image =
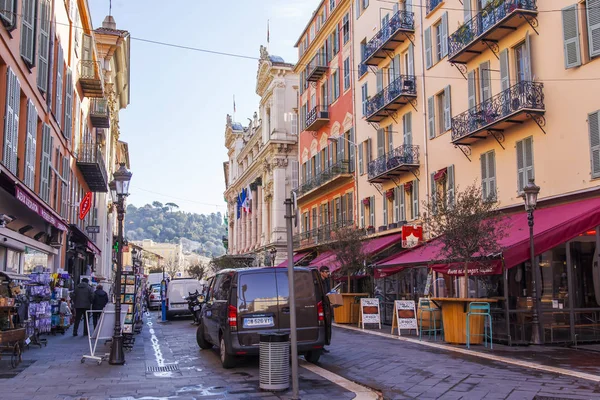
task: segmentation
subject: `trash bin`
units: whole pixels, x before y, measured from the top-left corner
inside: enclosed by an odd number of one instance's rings
[[[289,386],[290,373],[289,369],[290,361],[290,351],[289,334],[285,333],[269,333],[260,335],[259,352],[259,373],[260,381],[259,386],[261,390],[276,391],[288,390]]]

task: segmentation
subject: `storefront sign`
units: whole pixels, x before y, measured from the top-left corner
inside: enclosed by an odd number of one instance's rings
[[[91,192],[87,192],[80,202],[79,213],[79,220],[83,220],[89,212],[91,208],[92,204],[92,194]]]
[[[87,226],[86,228],[86,232],[90,234],[92,233],[96,234],[100,233],[100,226]]]
[[[359,326],[362,322],[362,330],[365,324],[378,324],[380,329],[381,327],[380,308],[379,299],[373,298],[361,298],[361,302],[360,315]]]
[[[421,226],[411,225],[402,225],[402,244],[403,248],[409,248],[414,247],[423,241],[423,229]]]
[[[401,329],[409,330],[418,330],[416,311],[415,306],[415,302],[412,300],[396,300],[394,303],[394,315],[392,323],[392,334],[395,327],[399,328],[398,329],[398,335],[401,335]]]
[[[502,273],[502,264],[500,260],[494,260],[487,262],[475,262],[471,263],[468,267],[468,274],[472,276],[485,275],[494,275]],[[452,263],[447,269],[446,271],[439,271],[452,276],[464,276],[464,264],[460,263]]]
[[[45,220],[61,231],[67,231],[67,227],[55,217],[41,204],[24,191],[18,187],[15,187],[16,191],[15,197],[24,204],[31,210],[42,217]]]

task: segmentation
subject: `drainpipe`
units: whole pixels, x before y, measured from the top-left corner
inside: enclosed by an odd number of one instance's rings
[[[428,130],[427,107],[426,84],[425,74],[426,66],[425,62],[424,43],[424,17],[423,19],[424,7],[423,0],[419,0],[420,26],[421,52],[420,50],[422,65],[421,81],[423,97],[423,114],[424,128],[423,130],[424,134],[424,144],[425,166],[425,173],[426,189],[425,187],[426,198],[429,198],[430,194],[429,173],[429,165],[428,142]]]
[[[356,65],[357,69],[351,68],[353,78],[351,83],[354,87],[351,88],[353,113],[353,128],[354,136],[352,140],[354,144],[350,144],[354,149],[354,171],[355,195],[353,215],[353,224],[358,227],[359,215],[359,198],[358,187],[359,189],[358,181],[359,177],[358,172],[358,152],[357,125],[356,120],[358,116],[356,106],[356,93],[358,82],[358,64],[355,60],[354,56],[355,34],[354,24],[356,23],[355,12],[354,7],[357,2],[351,1],[350,4],[350,20],[352,21],[351,37],[350,59],[352,60],[353,66]],[[355,79],[355,73],[357,74]]]

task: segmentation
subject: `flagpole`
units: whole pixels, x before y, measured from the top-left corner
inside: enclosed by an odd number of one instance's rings
[[[271,51],[270,50],[270,37],[269,22],[269,18],[267,21],[267,52]]]
[[[233,95],[233,122],[237,121],[235,120],[236,108],[235,99],[235,95]]]

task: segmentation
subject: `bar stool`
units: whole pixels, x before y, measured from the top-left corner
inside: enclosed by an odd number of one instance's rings
[[[423,328],[423,314],[427,312],[429,315],[429,322],[428,329],[425,329],[425,333],[427,333],[429,338],[431,337],[431,333],[434,332],[434,340],[437,341],[437,334],[439,330],[441,337],[443,334],[443,330],[442,321],[440,317],[439,324],[440,324],[439,329],[437,326],[436,313],[440,313],[442,311],[438,308],[431,307],[431,302],[427,299],[421,298],[419,301],[419,310],[421,310],[419,321],[419,339],[422,340]]]
[[[484,345],[487,347],[487,341],[489,338],[490,348],[493,349],[492,337],[493,335],[492,320],[490,310],[490,304],[486,302],[473,302],[469,303],[466,323],[466,339],[467,348],[470,348],[470,336],[483,336]],[[483,316],[484,320],[484,334],[470,334],[470,316]],[[488,328],[485,322],[489,322],[489,336],[488,333]],[[485,319],[488,318],[488,321]]]

